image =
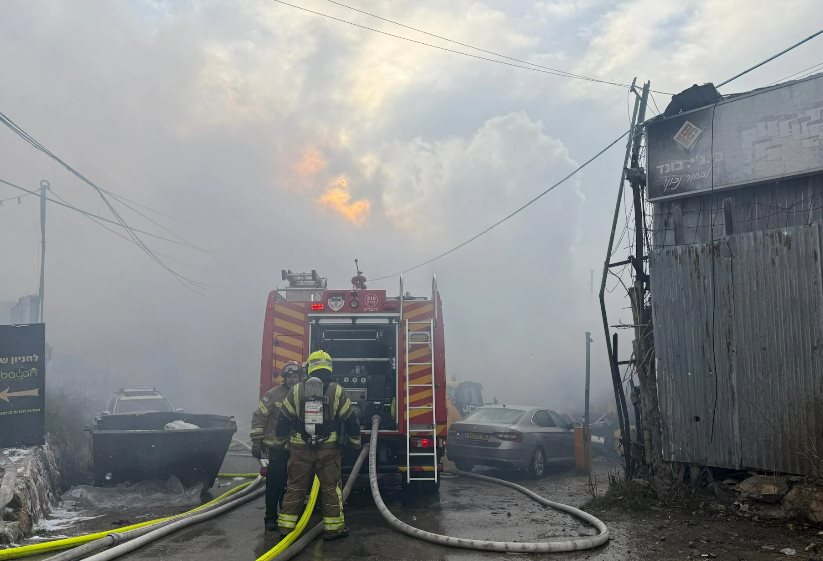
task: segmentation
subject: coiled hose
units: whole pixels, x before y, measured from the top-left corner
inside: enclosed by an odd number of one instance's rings
[[[536,542],[504,542],[451,537],[415,528],[397,519],[385,505],[380,494],[377,482],[376,455],[380,416],[373,416],[372,423],[369,457],[369,477],[372,496],[379,511],[386,521],[397,530],[412,537],[440,545],[467,549],[488,551],[538,553],[555,552],[567,552],[595,548],[609,541],[609,531],[603,522],[590,514],[571,506],[551,501],[538,495],[525,487],[499,479],[460,471],[460,475],[497,483],[510,487],[528,496],[541,504],[572,515],[594,526],[599,532],[597,536],[567,539],[560,541]]]

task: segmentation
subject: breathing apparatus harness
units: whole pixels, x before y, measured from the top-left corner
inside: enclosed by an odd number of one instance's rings
[[[304,384],[303,417],[303,430],[301,435],[305,443],[314,446],[318,446],[328,439],[331,433],[331,425],[333,414],[330,410],[330,400],[326,393],[323,381],[317,377],[310,377]]]

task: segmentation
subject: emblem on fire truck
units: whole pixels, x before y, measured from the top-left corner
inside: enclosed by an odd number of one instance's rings
[[[336,312],[342,309],[344,305],[345,301],[343,295],[333,295],[328,297],[328,303],[327,301],[329,307],[332,311]]]

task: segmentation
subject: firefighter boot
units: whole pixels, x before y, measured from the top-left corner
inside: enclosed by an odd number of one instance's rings
[[[333,540],[350,536],[350,530],[348,526],[344,526],[342,530],[338,532],[324,532],[324,540]]]

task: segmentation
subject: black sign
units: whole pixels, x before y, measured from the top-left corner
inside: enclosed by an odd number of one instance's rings
[[[0,325],[0,447],[4,447],[42,444],[44,440],[45,393],[45,324],[28,324],[26,325]]]
[[[792,83],[755,91],[749,94],[732,97],[708,107],[650,122],[647,127],[648,143],[648,194],[651,201],[709,191],[778,180],[784,177],[823,172],[823,75]]]
[[[682,116],[677,116],[649,125],[647,129],[648,139],[648,187],[649,199],[653,200],[711,190],[713,180],[712,119],[715,107],[709,108],[688,113]]]

